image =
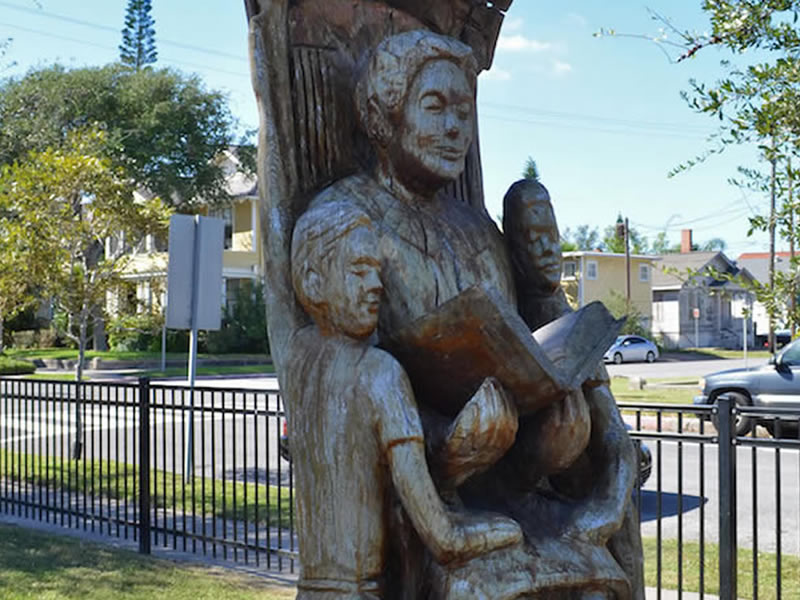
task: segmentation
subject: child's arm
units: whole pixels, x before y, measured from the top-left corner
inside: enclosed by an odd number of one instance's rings
[[[410,382],[402,367],[388,354],[375,350],[368,355],[364,370],[363,389],[368,393],[377,415],[378,434],[384,449],[394,487],[419,536],[440,564],[457,559],[468,559],[521,541],[522,535],[519,525],[513,520],[501,516],[456,514],[446,509],[433,483],[426,460],[422,426]]]
[[[425,461],[424,445],[421,440],[409,440],[393,446],[389,452],[389,463],[395,488],[418,534],[440,564],[445,564],[455,559],[467,559],[520,542],[523,536],[518,524],[512,520],[501,516],[489,515],[456,515],[446,510],[436,491]]]

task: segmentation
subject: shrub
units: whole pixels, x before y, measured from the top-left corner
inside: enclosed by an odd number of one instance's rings
[[[209,331],[206,337],[206,348],[208,352],[217,354],[232,353],[267,353],[269,349],[267,335],[266,317],[263,285],[255,281],[252,285],[244,285],[238,288],[235,293],[229,308],[225,307],[223,314],[221,330],[217,331]]]
[[[31,362],[14,359],[0,354],[0,375],[10,375],[31,374],[35,372],[35,367]]]
[[[131,315],[120,315],[111,320],[108,327],[108,342],[111,350],[123,352],[130,351],[141,351],[158,352],[161,347],[161,333],[163,322],[163,317],[155,313],[142,313]]]
[[[21,330],[12,332],[10,347],[18,349],[45,348],[50,348],[59,347],[65,344],[54,329],[45,328],[43,329]]]
[[[650,331],[644,325],[648,320],[638,309],[634,304],[627,306],[626,298],[620,293],[615,291],[611,291],[607,299],[603,302],[611,314],[617,319],[625,316],[627,318],[620,332],[620,335],[636,335],[647,338],[650,337]]]

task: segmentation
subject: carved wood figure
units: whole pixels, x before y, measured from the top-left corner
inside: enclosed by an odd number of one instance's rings
[[[298,466],[296,484],[301,569],[298,598],[357,597],[384,597],[384,576],[387,550],[390,495],[395,492],[415,530],[438,563],[444,564],[466,560],[521,541],[520,527],[510,519],[498,516],[456,514],[447,510],[437,494],[426,463],[423,430],[410,383],[399,363],[388,353],[370,345],[367,340],[377,326],[381,290],[378,239],[366,214],[342,203],[328,203],[308,211],[297,221],[292,242],[292,278],[298,299],[315,322],[296,331],[289,342],[286,393],[289,425],[293,436],[293,459]],[[491,380],[477,392],[478,396],[496,396],[504,402],[503,390]]]
[[[545,289],[560,267],[551,249],[553,230],[525,189],[519,196],[518,232],[505,239],[486,213],[483,203],[475,109],[476,74],[490,65],[503,14],[511,2],[476,0],[248,0],[253,81],[260,108],[259,171],[270,343],[287,406],[297,478],[298,526],[301,560],[300,597],[416,599],[555,597],[639,598],[643,592],[635,556],[638,533],[629,503],[635,468],[633,450],[601,371],[572,384],[553,364],[596,364],[597,356],[580,348],[603,345],[603,337],[591,333],[591,318],[617,327],[596,309],[553,322],[563,308]],[[479,344],[490,321],[521,339],[542,323],[533,336],[562,363],[541,359],[536,344],[493,344],[490,358]],[[457,331],[466,388],[453,380],[453,338],[443,333]],[[515,367],[536,364],[532,384],[517,388]],[[412,356],[423,353],[430,358],[421,369]],[[449,387],[456,391],[445,403],[440,391]]]

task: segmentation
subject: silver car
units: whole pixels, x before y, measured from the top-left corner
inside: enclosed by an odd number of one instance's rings
[[[654,362],[659,356],[659,352],[657,346],[652,342],[642,337],[634,335],[623,335],[618,337],[614,343],[604,355],[604,361],[619,364],[624,362],[639,361]]]
[[[778,355],[762,366],[727,370],[707,375],[700,383],[702,394],[694,398],[694,405],[715,404],[717,396],[724,393],[740,406],[795,409],[800,417],[800,339],[786,346]],[[782,422],[780,436],[797,437],[798,417],[785,416]],[[738,416],[736,422],[736,434],[740,436],[745,435],[757,424],[755,418]],[[762,424],[775,436],[774,421],[768,417]]]

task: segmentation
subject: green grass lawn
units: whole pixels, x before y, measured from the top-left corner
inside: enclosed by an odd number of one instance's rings
[[[614,377],[611,383],[611,390],[618,402],[668,404],[692,404],[693,396],[697,394],[698,390],[697,386],[673,387],[651,387],[645,386],[644,390],[633,390],[629,389],[628,378]]]
[[[77,349],[63,348],[50,348],[16,349],[11,348],[4,351],[9,357],[28,360],[43,359],[77,359],[78,353]],[[87,359],[98,358],[110,360],[160,360],[161,352],[125,351],[101,351],[87,350],[85,354]],[[223,355],[199,354],[198,358],[205,359],[214,358],[232,360],[237,358],[241,359],[266,358],[259,355],[245,354],[227,354]],[[189,353],[166,353],[167,359],[187,359]]]
[[[758,552],[758,600],[777,600],[776,587],[777,563],[775,554]],[[682,550],[683,586],[684,591],[699,592],[700,556],[700,545],[695,542],[684,542]],[[781,560],[781,575],[782,583],[781,598],[785,600],[800,600],[800,557],[784,554]],[[662,575],[661,584],[663,589],[678,589],[678,546],[676,540],[664,540],[662,546]],[[753,554],[751,550],[739,549],[737,570],[738,598],[753,599]],[[717,595],[719,591],[718,545],[706,543],[703,563],[705,568],[705,593]],[[657,547],[655,538],[644,538],[644,545],[646,586],[657,587]]]
[[[664,353],[683,353],[694,354],[710,358],[721,358],[725,359],[732,358],[743,358],[743,353],[741,349],[734,350],[718,348],[687,348],[679,350],[664,350]],[[752,350],[748,349],[747,354],[748,359],[763,359],[765,362],[771,355],[768,351],[762,350]]]
[[[295,597],[293,587],[278,587],[261,578],[190,564],[178,564],[61,536],[55,536],[14,526],[0,525],[0,596],[5,600],[59,600],[63,599],[102,600],[109,598],[128,600],[213,600],[220,599],[243,600],[281,600]],[[764,600],[776,600],[776,558],[774,554],[758,553],[758,597]],[[782,583],[781,597],[787,600],[797,600],[800,596],[800,558],[784,554],[781,567]],[[699,592],[699,545],[694,542],[684,542],[682,559],[684,591]],[[665,540],[662,546],[662,589],[678,589],[678,548],[676,540]],[[738,557],[738,598],[752,599],[752,551],[740,550]],[[718,595],[718,546],[707,543],[704,559],[705,571],[705,593]],[[651,588],[657,585],[657,547],[655,538],[644,538],[646,584]]]
[[[214,376],[244,374],[271,374],[275,373],[273,364],[262,364],[260,365],[216,366],[199,366],[197,369],[197,375],[202,376]],[[168,368],[164,371],[158,369],[144,370],[136,373],[138,376],[147,377],[154,379],[180,376],[187,377],[187,367],[175,367],[173,368]]]
[[[67,537],[55,536],[14,526],[0,525],[0,597],[4,600],[106,600],[110,598],[117,600],[286,600],[295,597],[295,588],[278,586],[262,578],[229,571],[223,569],[176,563],[142,556],[132,552],[113,549]]]
[[[177,511],[221,518],[244,520],[265,524],[269,520],[270,524],[290,527],[290,493],[288,488],[261,484],[216,480],[206,477],[197,477],[184,485],[181,475],[158,470],[151,473],[151,492],[153,501],[157,506],[171,508],[174,502]],[[51,458],[45,459],[36,455],[16,453],[0,449],[0,475],[6,478],[21,479],[31,484],[62,488],[80,493],[93,490],[95,495],[134,502],[138,494],[138,476],[131,465],[113,461],[80,461]]]
[[[75,381],[75,375],[72,373],[35,373],[33,374],[27,375],[23,378],[44,381]],[[82,376],[82,381],[90,381],[90,377]]]
[[[36,369],[31,363],[9,355],[0,354],[0,376],[5,375],[16,375],[21,374],[32,373]]]

